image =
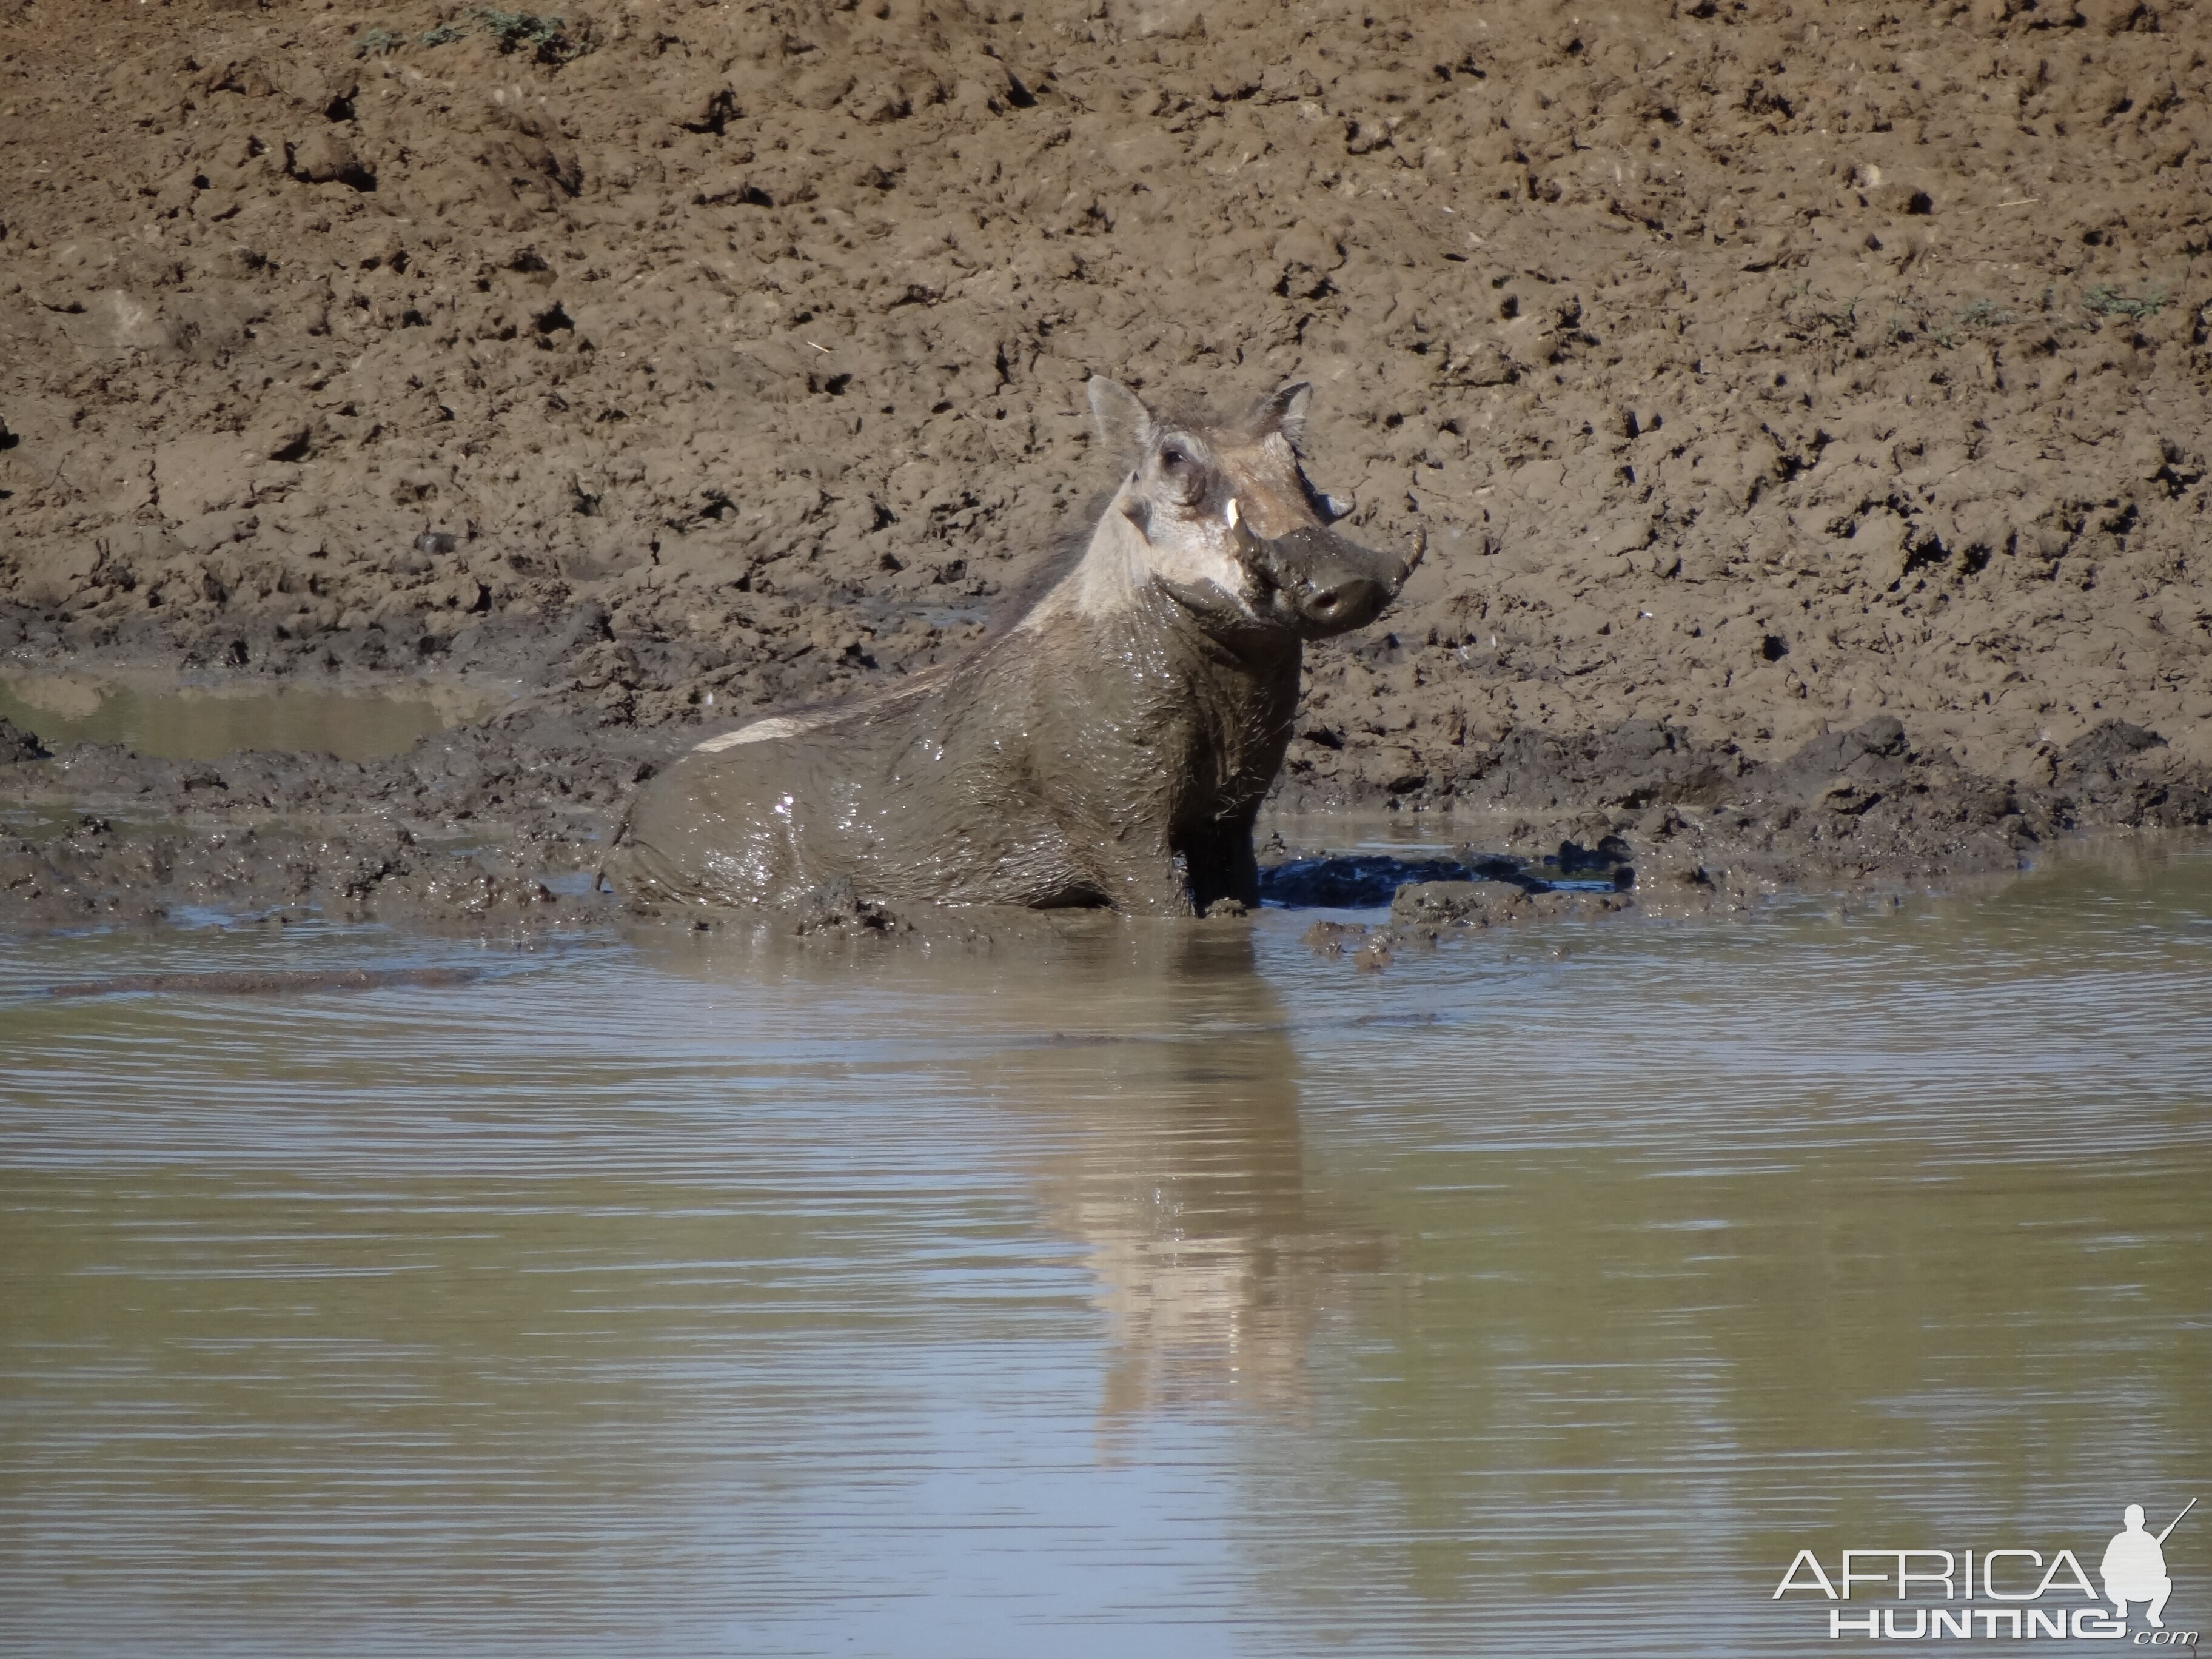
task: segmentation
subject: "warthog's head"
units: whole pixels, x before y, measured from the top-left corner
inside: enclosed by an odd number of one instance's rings
[[[1399,591],[1421,553],[1403,556],[1362,548],[1329,527],[1351,509],[1316,490],[1303,471],[1299,445],[1312,388],[1300,382],[1263,398],[1241,417],[1163,417],[1119,382],[1094,376],[1087,391],[1100,435],[1127,471],[1078,575],[1078,604],[1090,610],[1126,602],[1143,583],[1157,583],[1214,634],[1285,633],[1314,640],[1358,628],[1374,619]]]

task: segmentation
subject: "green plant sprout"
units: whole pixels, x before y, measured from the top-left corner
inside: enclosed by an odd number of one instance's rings
[[[2101,283],[2092,287],[2081,301],[2082,307],[2098,315],[2124,317],[2135,321],[2139,321],[2163,309],[2167,303],[2167,296],[2163,290],[2154,290],[2139,297],[2123,295],[2110,283]]]
[[[508,10],[495,7],[476,6],[422,34],[421,44],[432,46],[450,44],[478,33],[492,36],[504,52],[526,48],[543,64],[563,64],[591,50],[591,41],[571,37],[565,32],[563,15]]]

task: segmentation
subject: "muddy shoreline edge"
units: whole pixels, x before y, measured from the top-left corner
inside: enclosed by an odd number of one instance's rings
[[[500,931],[568,927],[630,913],[627,897],[592,878],[633,791],[702,732],[699,725],[642,727],[608,715],[555,676],[574,650],[573,629],[483,647],[476,672],[524,688],[504,714],[427,736],[404,754],[375,761],[252,750],[209,761],[148,758],[114,744],[44,742],[0,722],[0,933],[153,925],[186,916],[287,921],[313,915]],[[1400,813],[1424,842],[1518,862],[1539,878],[1560,844],[1619,847],[1634,884],[1617,895],[1522,894],[1500,884],[1492,903],[1407,897],[1391,926],[1400,939],[1442,927],[1598,911],[1674,915],[1746,909],[1781,891],[1923,888],[2023,869],[2043,851],[2107,831],[2201,830],[2212,823],[2212,775],[2176,754],[2160,733],[2112,720],[2063,747],[2046,746],[2016,780],[1978,773],[1893,716],[1878,715],[1768,761],[1656,720],[1565,733],[1522,726],[1464,748],[1456,771],[1408,781],[1285,771],[1261,819],[1263,866],[1346,849],[1285,842],[1271,826],[1334,812]],[[815,902],[770,919],[793,933],[880,931],[884,914]],[[352,690],[394,692],[411,683],[355,674],[341,682]],[[100,653],[93,661],[110,673],[162,661]],[[258,687],[301,684],[297,673],[265,676]]]

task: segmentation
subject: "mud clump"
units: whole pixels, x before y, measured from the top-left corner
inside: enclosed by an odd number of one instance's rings
[[[1626,908],[1628,902],[1611,893],[1599,894],[1556,890],[1531,890],[1511,884],[1480,882],[1443,882],[1411,884],[1401,890],[1390,906],[1394,922],[1411,927],[1449,924],[1478,927],[1575,918]]]
[[[2212,723],[2203,523],[2212,509],[2212,313],[2203,275],[2212,92],[2206,0],[1924,9],[1759,0],[1613,20],[1544,5],[1102,4],[1079,18],[902,1],[762,10],[635,0],[599,21],[406,1],[368,17],[192,1],[121,9],[0,1],[0,662],[142,665],[257,681],[497,677],[524,685],[573,740],[459,756],[450,778],[248,760],[191,773],[65,744],[46,759],[0,732],[0,799],[45,906],[143,907],[141,821],[172,823],[168,895],[243,860],[235,891],[289,894],[328,838],[365,902],[427,878],[439,793],[466,804],[464,837],[511,836],[523,878],[591,866],[635,773],[732,719],[888,689],[970,650],[1028,560],[1074,515],[1097,462],[1081,387],[1097,372],[1172,398],[1222,380],[1316,383],[1315,483],[1370,546],[1429,536],[1429,558],[1382,623],[1311,651],[1277,805],[1518,811],[1553,844],[1592,814],[1638,846],[1638,903],[1802,872],[1990,867],[2076,828],[2203,823]],[[122,852],[41,853],[76,808],[113,817]],[[240,854],[242,827],[283,811],[295,849]],[[1808,750],[1885,719],[1869,749]]]
[[[0,768],[48,757],[50,752],[35,736],[17,727],[3,718],[0,718]]]
[[[1306,947],[1326,958],[1343,960],[1361,971],[1377,972],[1389,966],[1401,950],[1434,947],[1452,932],[1535,922],[1588,920],[1626,911],[1635,906],[1626,890],[1634,884],[1633,871],[1620,862],[1629,851],[1619,837],[1607,837],[1603,853],[1565,842],[1556,854],[1538,861],[1462,848],[1455,860],[1399,861],[1384,858],[1302,860],[1280,890],[1347,895],[1364,906],[1382,892],[1389,903],[1389,921],[1381,925],[1318,920],[1302,936]],[[1607,878],[1605,891],[1586,878],[1601,868]]]
[[[783,907],[790,933],[796,938],[830,933],[849,935],[909,932],[913,925],[884,904],[860,896],[850,877],[839,876],[805,893]]]

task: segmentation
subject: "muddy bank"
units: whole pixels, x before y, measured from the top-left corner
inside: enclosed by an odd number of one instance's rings
[[[199,881],[193,835],[222,833],[234,890],[257,903],[416,882],[456,835],[513,857],[514,879],[583,868],[636,769],[747,712],[878,687],[963,650],[1024,565],[1101,483],[1080,386],[1096,371],[1164,396],[1313,380],[1312,471],[1378,545],[1428,529],[1430,562],[1381,626],[1314,652],[1281,803],[1525,811],[1534,842],[1607,831],[1714,866],[1769,856],[1801,872],[1953,868],[2073,826],[2200,821],[2212,743],[2206,433],[2212,426],[2204,252],[2212,238],[2212,15],[2192,0],[1795,8],[1774,0],[1605,13],[1536,3],[1372,9],[1239,0],[1022,9],[941,1],[708,9],[641,0],[528,30],[411,0],[358,15],[198,0],[119,9],[0,2],[0,664],[190,672],[244,684],[498,680],[529,697],[527,722],[346,773],[309,761],[220,763],[218,785],[86,750],[4,770],[0,805],[187,827],[94,835],[29,882],[53,905],[155,905]],[[1903,721],[1905,781],[1865,781],[1876,759],[1810,753],[1881,716]],[[338,854],[237,852],[246,830]],[[182,863],[121,865],[166,835]],[[2165,741],[2115,755],[2114,720]]]
[[[279,922],[310,913],[504,925],[546,925],[593,913],[588,878],[610,818],[653,762],[643,740],[618,744],[562,721],[522,715],[428,737],[406,755],[375,763],[253,750],[211,762],[149,759],[108,744],[45,744],[0,720],[0,925],[40,927],[162,921],[200,912]]]
[[[1395,923],[1420,927],[1540,919],[1567,908],[1679,915],[1746,908],[1784,888],[1921,884],[2018,868],[2075,836],[2118,828],[2182,829],[2212,823],[2212,791],[2156,734],[2115,721],[2046,756],[2039,778],[1999,781],[1962,768],[1947,751],[1917,744],[1895,719],[1882,717],[1816,739],[1779,763],[1755,761],[1731,744],[1699,745],[1676,729],[1630,726],[1571,744],[1539,732],[1510,733],[1483,774],[1468,779],[1457,821],[1481,827],[1448,866],[1386,860],[1370,869],[1262,831],[1263,897],[1301,908],[1358,908],[1401,901]],[[583,729],[554,717],[521,713],[426,738],[407,755],[379,763],[251,752],[205,762],[151,761],[107,744],[46,745],[0,721],[0,926],[15,929],[159,922],[205,913],[278,924],[313,913],[505,930],[559,927],[641,912],[628,896],[592,879],[634,787],[669,758],[668,734]],[[830,892],[810,895],[768,924],[795,934],[855,938],[916,932],[968,940],[990,933],[979,912],[928,917]],[[1438,840],[1454,839],[1455,815],[1442,805],[1418,820]],[[1480,895],[1435,894],[1407,883],[1491,883]],[[1559,883],[1610,888],[1601,899],[1543,893]],[[679,908],[662,914],[688,922],[707,918]]]

